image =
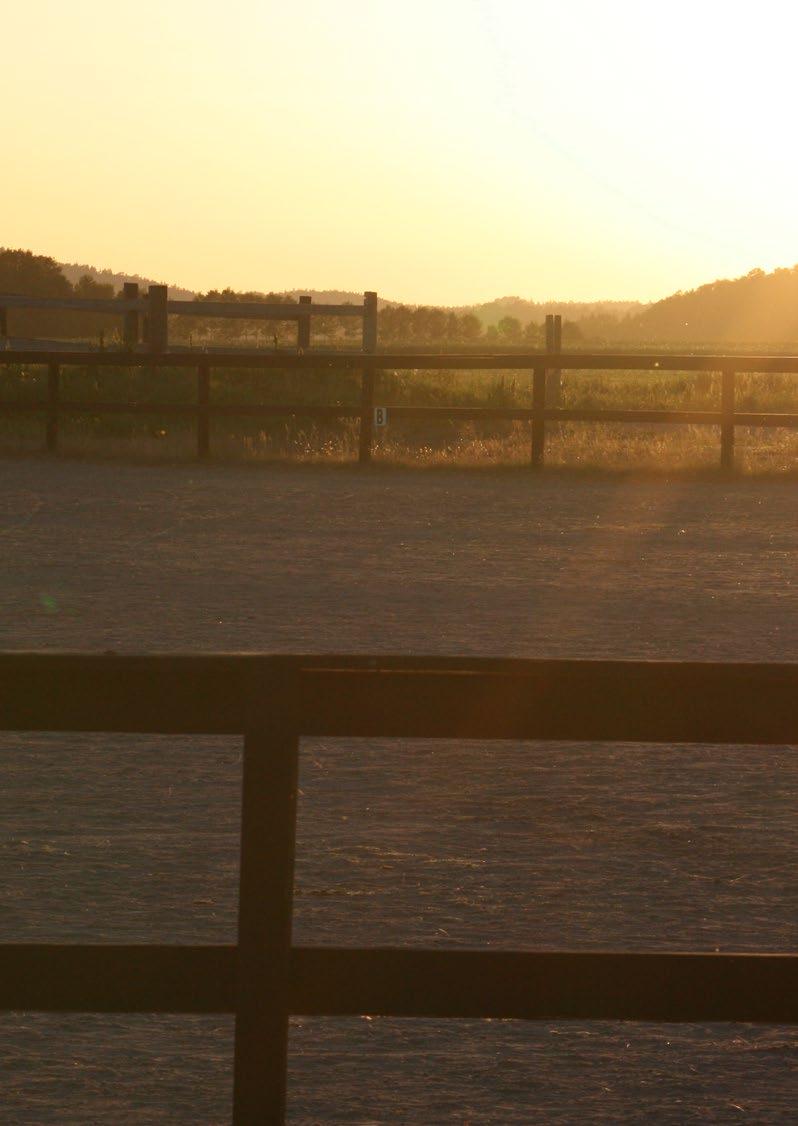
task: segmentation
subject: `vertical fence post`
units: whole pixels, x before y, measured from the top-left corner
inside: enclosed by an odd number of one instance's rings
[[[299,317],[297,325],[297,348],[303,350],[310,348],[311,330],[311,321],[309,312]],[[312,300],[311,296],[304,295],[299,297],[299,305],[306,306],[311,304]]]
[[[734,467],[734,446],[735,438],[734,419],[735,397],[735,371],[731,369],[724,369],[721,374],[721,469],[731,471]]]
[[[239,910],[237,1002],[235,1033],[233,1123],[238,1126],[284,1122],[286,1096],[290,957],[299,739],[290,717],[292,706],[283,711],[284,701],[273,700],[274,714],[267,729],[247,733],[244,748]]]
[[[208,364],[200,364],[197,371],[197,457],[201,460],[207,459],[210,455],[210,429],[209,406],[210,371]]]
[[[531,450],[531,464],[533,468],[540,468],[544,465],[545,447],[545,418],[547,371],[542,367],[534,367],[533,372],[533,386]]]
[[[60,371],[58,363],[51,363],[48,367],[48,383],[46,425],[46,448],[48,452],[53,453],[57,451],[58,441],[58,431],[59,411]]]
[[[134,310],[124,312],[123,323],[123,344],[129,350],[135,350],[139,340],[139,312]],[[139,287],[137,282],[125,282],[123,286],[123,299],[128,300],[139,300]]]
[[[378,330],[377,315],[377,292],[367,291],[364,295],[364,308],[362,338],[362,351],[371,355],[376,351]]]
[[[560,314],[555,315],[549,314],[546,318],[545,328],[546,332],[546,351],[552,353],[560,353],[562,346],[562,318]],[[558,369],[550,369],[547,378],[547,405],[552,406],[560,406],[562,398],[562,372]]]
[[[148,322],[150,351],[157,353],[166,351],[168,346],[167,293],[167,287],[163,285],[150,285],[148,290],[149,310]]]
[[[375,373],[373,369],[364,369],[362,373],[360,415],[359,450],[359,462],[364,465],[371,461],[373,441],[373,424]],[[368,291],[364,295],[363,334],[363,352],[367,354],[375,354],[377,345],[377,293]]]
[[[366,369],[362,371],[361,384],[360,418],[359,439],[359,464],[367,464],[371,461],[373,441],[373,422],[375,374],[372,370]]]
[[[4,306],[0,306],[0,338],[4,343],[8,337],[8,329],[7,308]]]

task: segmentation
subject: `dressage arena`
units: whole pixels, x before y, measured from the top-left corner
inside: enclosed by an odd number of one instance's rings
[[[795,660],[798,498],[793,481],[532,475],[522,471],[365,471],[354,469],[115,465],[6,459],[0,484],[1,648],[138,652],[236,650],[495,656]],[[363,742],[303,743],[295,913],[297,941],[321,944],[793,951],[796,944],[797,762],[791,749]],[[301,1018],[291,1026],[291,1122],[789,1122],[794,1115],[795,1031],[744,1025],[684,1026]],[[1,942],[232,942],[235,934],[241,747],[228,738],[3,735],[0,799]],[[229,1119],[233,1022],[225,1018],[0,1015],[3,1123],[223,1123]]]

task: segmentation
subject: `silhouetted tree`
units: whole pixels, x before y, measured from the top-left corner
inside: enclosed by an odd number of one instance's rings
[[[482,334],[482,325],[478,317],[470,313],[466,313],[461,316],[460,321],[460,332],[463,343],[469,344],[477,342]]]
[[[512,316],[507,316],[498,321],[497,328],[497,332],[500,339],[503,343],[511,344],[515,344],[520,342],[522,338],[522,327],[519,319]]]
[[[542,325],[533,321],[529,321],[525,327],[523,335],[525,343],[532,348],[538,348],[542,346],[544,341],[544,330]]]
[[[562,323],[562,342],[564,346],[578,344],[582,342],[584,338],[581,330],[578,324],[574,321],[564,320]]]

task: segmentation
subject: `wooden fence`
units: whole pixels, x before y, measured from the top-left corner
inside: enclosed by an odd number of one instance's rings
[[[377,293],[366,291],[362,305],[313,303],[311,296],[300,296],[298,303],[240,302],[169,299],[167,285],[150,285],[146,295],[140,295],[138,283],[124,283],[121,297],[108,299],[54,298],[0,294],[0,339],[8,339],[8,309],[27,309],[112,314],[122,318],[122,339],[126,350],[136,350],[142,342],[151,354],[161,354],[169,347],[168,315],[186,315],[194,317],[278,321],[295,321],[297,325],[297,348],[305,350],[311,345],[311,318],[315,316],[358,318],[362,321],[363,352],[375,351],[377,330]]]
[[[59,418],[64,414],[144,414],[193,418],[196,422],[197,457],[210,456],[210,417],[236,416],[258,418],[302,416],[319,419],[346,418],[359,419],[359,461],[370,462],[374,443],[374,416],[378,408],[378,377],[380,369],[531,371],[531,406],[469,407],[389,406],[386,415],[391,420],[414,419],[476,421],[526,421],[531,425],[530,459],[533,467],[540,468],[544,462],[547,422],[579,422],[708,425],[720,428],[720,467],[733,469],[736,426],[798,428],[798,412],[755,412],[736,409],[734,384],[739,373],[798,373],[798,356],[778,356],[570,353],[537,352],[487,355],[461,354],[376,353],[376,337],[369,332],[366,353],[314,353],[280,354],[238,351],[207,353],[190,350],[147,354],[135,352],[0,351],[0,365],[47,366],[47,398],[40,401],[0,400],[0,413],[34,412],[45,415],[46,449],[57,451]],[[553,371],[582,370],[720,373],[720,404],[716,410],[605,409],[564,408],[547,404],[547,384]],[[362,380],[360,402],[357,406],[297,404],[234,404],[213,402],[210,395],[211,368],[239,368],[304,372],[359,372]],[[60,394],[60,375],[66,365],[94,370],[136,366],[162,370],[171,368],[196,370],[197,392],[195,403],[83,401],[66,400]]]
[[[291,939],[298,757],[301,737],[345,737],[783,745],[798,743],[798,665],[445,659],[366,657],[274,657],[259,655],[138,656],[0,653],[0,730],[244,735],[238,942],[235,946],[0,945],[0,1010],[67,1012],[234,1013],[235,1017],[233,1121],[241,1126],[284,1120],[289,1016],[364,1014],[413,1017],[690,1022],[735,1021],[798,1024],[798,954],[759,954],[450,950],[296,947]]]

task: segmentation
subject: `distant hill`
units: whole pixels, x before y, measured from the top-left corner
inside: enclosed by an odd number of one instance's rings
[[[606,301],[584,302],[555,301],[537,302],[514,296],[507,296],[485,303],[457,306],[433,306],[459,314],[472,313],[479,318],[484,327],[495,325],[506,316],[517,317],[524,325],[530,321],[542,322],[547,314],[558,313],[572,322],[586,316],[606,314],[619,318],[646,308],[643,303],[631,301]],[[88,276],[102,284],[112,284],[115,290],[120,290],[126,281],[135,281],[145,291],[150,284],[159,284],[157,280],[130,273],[122,273],[85,264],[59,263],[63,274],[74,285],[82,276]],[[301,289],[278,290],[296,299],[303,295],[310,295],[314,302],[336,304],[350,302],[357,305],[363,301],[363,292],[335,290],[319,290],[309,287]],[[175,299],[192,299],[197,292],[169,284],[169,296]],[[399,306],[401,303],[380,295],[378,308]]]
[[[122,273],[107,269],[100,269],[89,264],[67,263],[59,263],[62,272],[69,282],[74,285],[84,276],[89,276],[101,284],[112,284],[115,291],[121,290],[125,282],[137,282],[142,291],[146,291],[150,284],[164,284],[155,279],[141,276],[133,273]],[[317,290],[307,288],[279,291],[295,298],[304,295],[310,295],[315,302],[337,304],[349,302],[357,304],[363,301],[363,292],[324,290]],[[199,292],[168,283],[169,298],[180,300],[193,299]],[[391,303],[380,301],[380,305]]]
[[[457,307],[453,311],[460,313],[471,313],[477,316],[485,327],[496,325],[505,317],[515,317],[524,324],[531,321],[542,322],[548,314],[558,314],[570,321],[577,321],[588,316],[610,316],[620,318],[636,313],[645,308],[644,303],[632,301],[596,301],[592,302],[558,301],[535,302],[516,296],[507,296],[484,303]]]
[[[749,344],[754,343],[780,344],[798,341],[798,265],[766,273],[759,269],[753,270],[743,277],[729,280],[718,280],[687,292],[678,292],[649,306],[630,319],[628,329],[637,339],[661,342],[686,343],[692,342]]]
[[[62,272],[69,282],[74,286],[81,277],[88,276],[101,284],[112,285],[115,291],[121,290],[125,282],[137,282],[142,291],[146,291],[150,284],[163,284],[154,279],[130,273],[119,273],[109,269],[100,269],[87,264],[65,263],[59,263]],[[194,291],[169,284],[168,289],[169,297],[176,300],[186,300],[194,298]]]

